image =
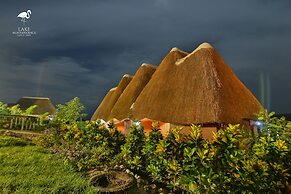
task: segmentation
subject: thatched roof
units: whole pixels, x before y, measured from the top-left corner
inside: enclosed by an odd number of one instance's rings
[[[156,66],[155,66],[143,63],[141,66],[137,71],[134,76],[132,80],[128,85],[122,94],[119,98],[111,111],[110,118],[116,118],[120,120],[126,118],[130,118],[131,116],[131,112],[130,108],[143,89],[151,78],[156,69]]]
[[[176,124],[180,124],[221,123],[241,123],[243,118],[251,118],[263,107],[254,96],[235,75],[211,45],[207,43],[204,43],[188,55],[180,57],[171,57],[174,54],[169,53],[139,96],[136,101],[133,107],[133,114],[137,119],[148,118]],[[171,58],[171,60],[166,59]]]
[[[113,95],[117,88],[117,87],[110,89],[103,99],[99,106],[98,107],[95,111],[92,117],[91,118],[92,121],[94,121],[98,119],[105,119],[106,116],[104,115],[108,115],[108,110],[106,104],[111,104],[108,102],[111,102],[114,95]]]
[[[22,98],[18,100],[17,105],[18,103],[21,110],[25,110],[31,106],[36,105],[37,105],[36,110],[35,108],[34,114],[40,115],[41,114],[48,112],[49,114],[53,114],[56,112],[56,108],[55,107],[52,103],[49,98],[39,97],[22,97]]]
[[[106,95],[94,113],[91,119],[93,121],[97,120],[98,118],[103,119],[106,121],[109,120],[109,116],[113,107],[118,99],[132,79],[132,76],[131,76],[127,74],[125,75],[124,75],[116,88],[112,88]]]

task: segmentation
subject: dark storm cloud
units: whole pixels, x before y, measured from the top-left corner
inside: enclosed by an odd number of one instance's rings
[[[259,75],[270,76],[272,91],[272,109],[279,112],[291,112],[291,94],[290,90],[291,84],[291,56],[289,52],[291,48],[291,14],[289,1],[265,1],[257,0],[235,1],[227,0],[215,1],[205,0],[197,1],[151,0],[147,1],[131,0],[112,1],[114,0],[98,1],[26,1],[8,1],[1,4],[0,11],[1,15],[0,20],[1,27],[0,34],[0,98],[7,102],[14,101],[22,95],[42,95],[51,97],[57,103],[62,103],[75,96],[79,96],[84,103],[89,107],[88,111],[92,111],[98,104],[108,89],[115,86],[123,74],[128,73],[133,74],[141,63],[145,62],[157,65],[171,48],[176,46],[186,51],[190,52],[203,41],[211,42],[227,63],[247,86],[259,97]],[[16,37],[11,34],[21,23],[16,17],[18,13],[28,9],[32,10],[32,15],[28,23],[32,30],[37,31],[37,35],[31,38],[21,37]]]

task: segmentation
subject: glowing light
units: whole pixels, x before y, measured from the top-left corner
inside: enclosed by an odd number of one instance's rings
[[[136,121],[135,124],[136,126],[140,126],[141,124],[141,122],[140,121]]]
[[[255,125],[259,127],[264,125],[265,124],[261,121],[257,121],[256,120]]]

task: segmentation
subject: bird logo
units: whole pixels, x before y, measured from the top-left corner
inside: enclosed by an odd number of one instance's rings
[[[30,11],[32,10],[26,10],[28,11],[19,13],[17,17],[20,18],[22,19],[20,20],[24,23],[22,24],[25,25],[27,19],[29,19],[32,12]]]

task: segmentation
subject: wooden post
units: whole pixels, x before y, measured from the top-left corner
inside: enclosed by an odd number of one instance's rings
[[[17,127],[18,123],[18,118],[16,116],[15,119],[14,127]]]
[[[13,127],[11,128],[15,128],[17,125],[17,117],[15,116],[13,116]]]
[[[26,130],[28,130],[29,129],[30,119],[31,118],[27,118],[26,125]]]
[[[25,118],[23,116],[22,119],[21,130],[23,130],[25,122]]]
[[[29,129],[32,129],[33,120],[34,119],[30,118]]]
[[[13,118],[11,118],[10,123],[10,129],[12,129],[13,125]]]
[[[29,125],[29,118],[27,118],[25,125],[25,129],[27,130]]]

